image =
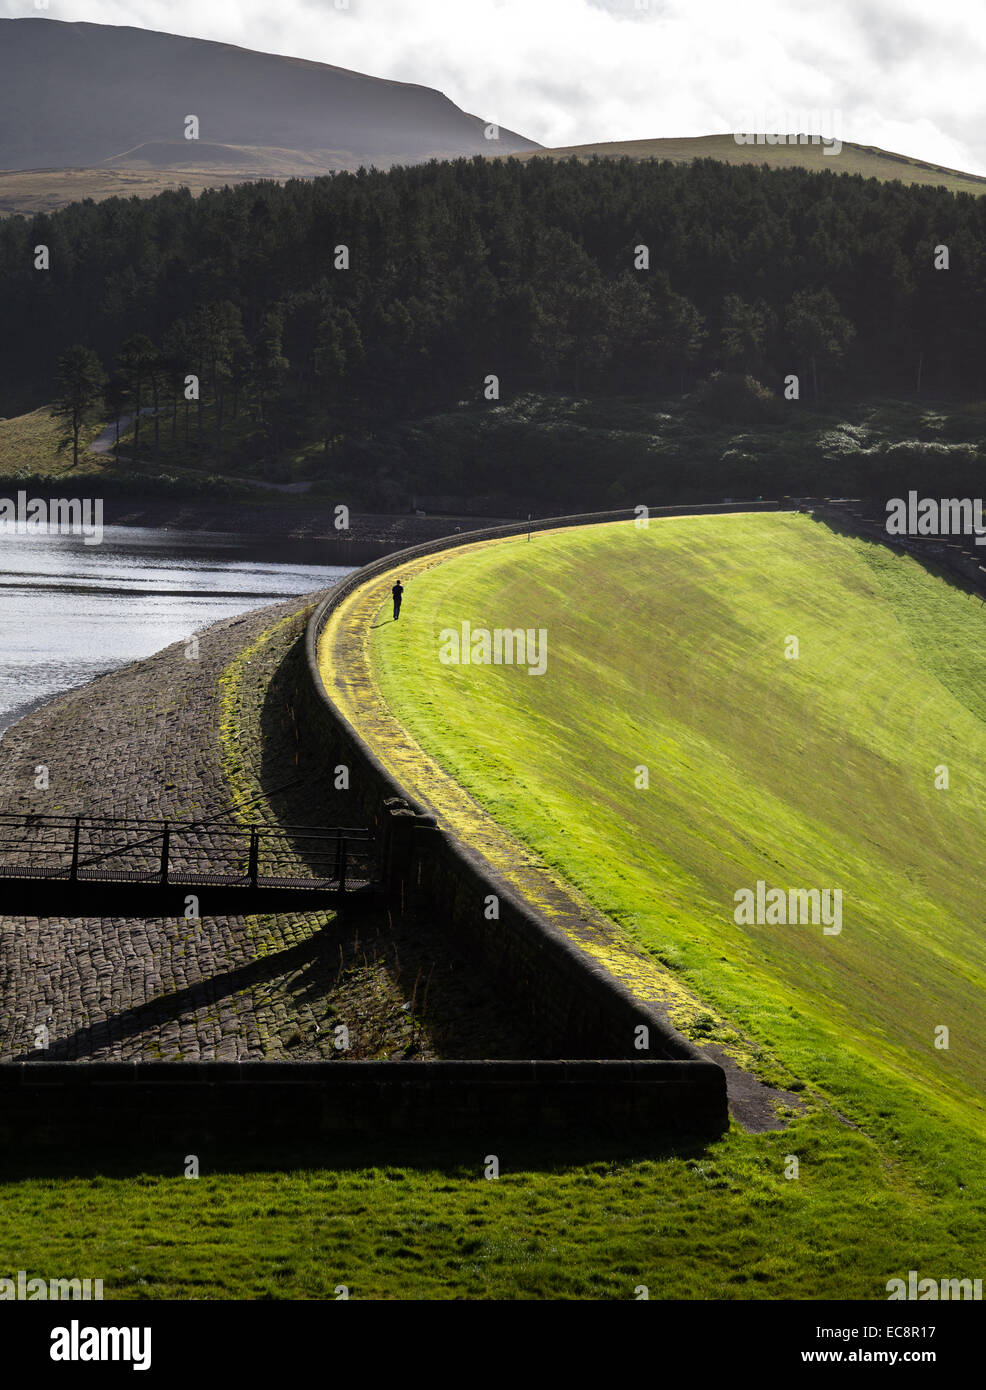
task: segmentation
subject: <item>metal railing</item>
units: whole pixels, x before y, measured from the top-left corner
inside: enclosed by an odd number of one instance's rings
[[[82,881],[137,882],[160,885],[240,885],[255,889],[267,887],[311,887],[344,891],[369,884],[375,876],[374,837],[364,828],[292,826],[257,824],[241,826],[229,821],[151,820],[125,817],[21,815],[0,812],[0,878],[51,879],[73,883]]]

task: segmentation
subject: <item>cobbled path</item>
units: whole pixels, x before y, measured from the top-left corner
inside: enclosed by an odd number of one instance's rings
[[[344,923],[326,913],[204,917],[200,920],[0,917],[0,1061],[27,1060],[45,1045],[48,1057],[89,1060],[220,1060],[395,1057],[503,1057],[539,1055],[536,1044],[466,960],[452,957],[440,925],[411,914],[397,922],[384,911]],[[22,719],[0,740],[0,812],[186,819],[223,815],[252,791],[271,793],[257,803],[258,820],[278,815],[296,824],[348,823],[347,814],[323,787],[314,788],[299,767],[289,709],[276,698],[279,668],[303,629],[310,601],[298,598],[214,625],[198,635],[198,658],[190,659],[183,643],[68,693]],[[223,691],[235,666],[232,732],[221,730]],[[336,1048],[339,1024],[350,1030],[350,1050]],[[41,766],[47,768],[47,790],[36,786]],[[301,776],[303,786],[280,790]]]

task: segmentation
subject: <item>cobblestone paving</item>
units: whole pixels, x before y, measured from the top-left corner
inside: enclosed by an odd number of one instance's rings
[[[101,1060],[219,1060],[394,1057],[510,1057],[539,1055],[536,1044],[468,962],[451,954],[440,925],[412,912],[399,921],[385,911],[345,920],[326,913],[202,917],[198,922],[159,918],[0,918],[0,1061],[37,1057],[40,1043],[50,1057]],[[345,806],[305,768],[299,768],[290,710],[279,695],[281,663],[302,632],[308,609],[302,598],[210,626],[198,636],[198,659],[189,659],[183,643],[69,693],[22,719],[0,741],[0,812],[185,819],[218,816],[256,795],[255,814],[303,825],[348,822]],[[224,733],[220,679],[240,657],[240,682],[232,687]],[[350,1050],[338,1050],[336,1028],[349,1029]],[[47,789],[37,786],[41,767],[47,768]]]

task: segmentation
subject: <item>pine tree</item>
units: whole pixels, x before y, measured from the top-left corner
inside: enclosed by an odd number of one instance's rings
[[[92,349],[80,344],[74,344],[58,360],[56,382],[56,398],[52,406],[52,412],[66,423],[69,431],[62,443],[72,442],[73,454],[73,467],[78,466],[79,440],[82,427],[101,403],[106,376],[98,357]]]

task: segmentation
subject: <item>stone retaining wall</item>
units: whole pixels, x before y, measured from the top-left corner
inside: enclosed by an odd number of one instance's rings
[[[475,1134],[489,1145],[502,1135],[605,1134],[614,1138],[716,1130],[723,1126],[717,1087],[723,1073],[712,1062],[339,1062],[331,1063],[22,1063],[0,1067],[0,1140],[7,1151],[21,1151],[27,1136],[31,1151],[100,1149],[125,1133],[128,1153],[197,1152],[196,1145],[214,1142],[274,1146],[337,1138],[416,1135],[442,1140],[458,1134]]]
[[[413,891],[423,892],[463,944],[480,959],[495,988],[501,985],[518,999],[557,1057],[636,1059],[634,1077],[645,1077],[649,1067],[682,1066],[683,1097],[691,1096],[694,1114],[721,1126],[727,1121],[725,1076],[653,1008],[645,1004],[582,951],[538,909],[521,897],[480,854],[436,826],[433,817],[398,784],[333,703],[319,672],[317,641],[331,613],[368,579],[413,559],[481,540],[524,534],[529,526],[525,523],[462,534],[408,549],[363,568],[334,588],[311,617],[306,638],[306,669],[297,689],[303,754],[348,766],[354,811],[381,836],[388,885],[396,903]],[[634,511],[624,510],[534,521],[533,530],[635,519]],[[653,517],[779,509],[777,501],[768,503],[666,508],[651,512]],[[498,898],[499,919],[487,922],[481,907],[490,893]],[[648,1030],[649,1056],[663,1061],[642,1061],[637,1044],[641,1024]]]

